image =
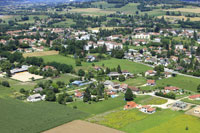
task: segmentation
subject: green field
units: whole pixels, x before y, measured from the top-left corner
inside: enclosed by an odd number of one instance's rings
[[[188,77],[179,75],[175,76],[177,77],[166,78],[166,79],[159,80],[155,83],[157,83],[157,86],[164,86],[168,85],[180,87],[180,88],[192,91],[197,92],[197,87],[200,83],[200,79]]]
[[[75,23],[72,19],[68,19],[65,21],[63,21],[53,24],[55,27],[65,28],[69,28],[72,24],[76,24]]]
[[[9,133],[13,132],[18,133],[34,133],[43,131],[54,127],[65,123],[76,119],[80,119],[85,117],[88,116],[87,114],[77,110],[72,109],[66,106],[57,104],[58,103],[45,102],[29,103],[25,103],[21,101],[15,99],[5,98],[7,99],[1,98],[0,99],[0,108],[1,106],[0,115],[0,129],[2,133]]]
[[[180,75],[178,75],[175,77],[167,78],[159,80],[156,81],[156,86],[151,87],[153,86],[151,86],[141,87],[142,90],[151,90],[156,88],[157,87],[164,87],[169,85],[170,86],[174,86],[178,87],[182,89],[188,90],[194,92],[194,93],[197,92],[197,87],[200,83],[200,79],[189,77],[184,76]]]
[[[110,110],[120,107],[124,106],[127,103],[124,100],[123,96],[118,96],[120,97],[112,98],[111,98],[108,100],[101,101],[96,103],[97,102],[92,102],[91,104],[85,103],[81,101],[74,102],[68,105],[71,107],[76,106],[77,106],[77,109],[90,114],[98,114],[103,113]]]
[[[160,105],[165,103],[168,101],[166,99],[158,98],[159,97],[154,97],[148,96],[150,97],[146,98],[145,99],[140,101],[139,104],[146,105]]]
[[[92,102],[91,104],[85,103],[84,103],[81,101],[74,102],[70,104],[68,105],[72,107],[75,106],[73,105],[77,106],[77,109],[84,112],[91,114],[99,114],[112,110],[119,108],[121,108],[126,104],[126,100],[125,102],[123,94],[118,97],[114,98],[109,98],[109,100],[105,100],[100,102]],[[139,96],[133,101],[138,102],[148,97],[146,96]]]
[[[146,79],[143,77],[139,77],[135,78],[126,79],[126,81],[122,82],[117,81],[119,80],[114,80],[114,82],[123,83],[125,83],[129,85],[130,86],[140,86],[146,84]]]
[[[101,118],[97,123],[123,131],[130,133],[136,133],[143,132],[152,133],[157,132],[155,133],[166,132],[177,132],[177,133],[181,132],[197,132],[200,128],[198,125],[200,122],[198,118],[192,116],[186,115],[181,112],[174,111],[168,110],[162,110],[150,115],[142,113],[143,112],[138,111],[138,109],[132,109],[134,110],[123,111],[121,110],[109,113]],[[186,129],[186,127],[188,127],[188,131]]]
[[[132,73],[139,73],[144,72],[148,70],[152,69],[152,68],[145,65],[144,65],[137,63],[126,60],[119,59],[113,58],[112,58],[108,60],[103,60],[98,62],[94,62],[94,64],[98,66],[102,66],[103,63],[105,67],[114,68],[115,68],[119,65],[120,65],[122,70],[127,70]],[[69,64],[73,66],[74,68],[75,66],[75,61],[74,59],[70,57],[66,57],[61,55],[52,55],[50,56],[44,56],[40,57],[43,58],[45,62],[51,62],[55,61],[61,63]],[[82,62],[82,66],[81,67],[77,67],[75,68],[76,70],[81,68],[87,70],[91,68],[92,67],[92,63],[90,63]]]
[[[187,98],[184,99],[180,101],[183,101],[189,103],[200,105],[200,101],[198,100],[191,100]]]

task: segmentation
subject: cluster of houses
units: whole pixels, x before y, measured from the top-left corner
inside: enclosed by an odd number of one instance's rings
[[[132,109],[136,108],[140,110],[138,111],[144,112],[142,113],[152,114],[156,112],[156,108],[154,108],[149,105],[139,105],[132,101],[128,102],[127,103],[124,107],[124,110]]]

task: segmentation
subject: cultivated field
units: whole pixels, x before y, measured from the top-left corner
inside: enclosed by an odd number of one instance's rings
[[[122,28],[126,28],[124,27],[98,27],[96,28],[88,28],[88,30],[98,30],[98,32],[100,28],[106,30],[110,30]]]
[[[44,77],[38,75],[32,74],[28,72],[20,72],[22,73],[17,73],[12,76],[11,78],[22,82],[32,81],[32,78],[34,78],[34,80],[41,79]]]
[[[51,50],[53,51],[46,51],[38,52],[28,53],[24,53],[23,56],[26,57],[33,57],[42,56],[53,55],[57,55],[60,53],[57,51]]]
[[[186,8],[181,8],[166,10],[169,11],[177,11],[191,13],[200,13],[200,8],[196,7],[188,7]]]
[[[200,17],[192,17],[178,16],[169,16],[165,15],[164,18],[168,20],[180,20],[184,19],[185,22],[189,17],[190,21],[200,21]],[[163,17],[161,16],[157,17],[159,18]]]
[[[72,109],[66,106],[60,105],[57,103],[46,102],[28,103],[23,102],[15,99],[9,98],[1,98],[0,101],[0,108],[1,106],[0,115],[0,131],[3,133],[33,133],[44,131],[53,128],[57,126],[74,120],[83,118],[87,116],[87,114],[77,110]],[[2,89],[0,86],[0,90]],[[11,88],[6,88],[9,89]]]
[[[74,12],[83,14],[84,15],[89,15],[93,16],[102,15],[106,15],[111,14],[116,12],[114,11],[107,11],[97,8],[76,8],[71,10],[70,11],[70,12]]]
[[[122,133],[122,131],[120,131],[110,128],[100,125],[80,120],[76,120],[71,122],[60,126],[44,132],[42,133],[67,133],[65,132],[70,133],[81,133],[79,132],[86,133],[95,133],[93,132],[98,133]]]

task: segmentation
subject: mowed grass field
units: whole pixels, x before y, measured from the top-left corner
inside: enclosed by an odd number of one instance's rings
[[[161,133],[175,132],[179,133],[180,132],[197,132],[200,128],[198,125],[200,122],[199,118],[183,114],[182,112],[177,112],[170,110],[162,110],[150,115],[142,113],[143,112],[138,111],[138,109],[134,109],[132,110],[128,110],[124,111],[120,110],[115,112],[110,113],[104,116],[97,123],[110,127],[129,133],[138,133],[142,132],[149,133],[158,133],[163,132]],[[188,130],[186,130],[186,127],[188,127]]]
[[[159,105],[164,104],[168,101],[165,99],[164,99],[156,97],[149,96],[143,100],[139,101],[139,104],[146,105]]]
[[[103,63],[104,65],[104,67],[115,68],[117,68],[118,65],[120,65],[122,70],[127,70],[132,73],[139,73],[144,72],[148,70],[152,69],[152,68],[145,65],[144,65],[137,63],[126,60],[119,59],[113,58],[106,60],[102,60],[98,62],[94,62],[95,65],[98,66],[102,66]],[[51,62],[55,61],[56,62],[68,64],[73,66],[77,70],[81,68],[85,70],[91,69],[92,67],[92,63],[82,62],[82,66],[80,67],[76,67],[75,64],[75,59],[71,58],[72,57],[67,57],[60,55],[52,55],[48,56],[42,56],[42,58],[43,58],[45,62]]]
[[[156,88],[157,87],[173,86],[179,87],[179,88],[191,91],[196,93],[197,91],[197,87],[200,83],[200,79],[189,77],[184,76],[180,75],[178,75],[175,77],[167,78],[159,80],[156,80],[156,86],[151,86],[141,87],[141,89],[146,90],[151,90]]]
[[[27,103],[15,99],[7,98],[0,98],[0,108],[1,106],[0,113],[0,132],[5,133],[9,133],[13,132],[18,133],[34,133],[43,131],[71,121],[77,119],[81,119],[88,116],[88,114],[82,112],[63,105],[60,105],[56,103],[47,102]]]
[[[43,51],[39,52],[25,53],[22,55],[25,57],[34,57],[41,56],[54,55],[58,55],[59,53],[59,51],[51,50],[53,51]]]
[[[124,100],[124,96],[122,93],[121,95],[115,98],[110,98],[107,100],[102,101],[95,103],[97,102],[92,102],[91,104],[85,103],[81,101],[74,102],[68,105],[68,106],[73,107],[73,106],[77,106],[77,109],[86,113],[88,113],[92,115],[94,115],[104,113],[108,111],[115,110],[113,109],[123,108],[125,104],[126,106],[126,101]],[[144,99],[148,98],[148,96],[139,96],[133,101],[138,102]]]

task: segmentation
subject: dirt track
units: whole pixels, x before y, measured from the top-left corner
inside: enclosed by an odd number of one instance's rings
[[[57,127],[44,132],[42,133],[124,133],[115,129],[110,128],[100,125],[95,124],[80,120],[76,120],[71,122]]]

